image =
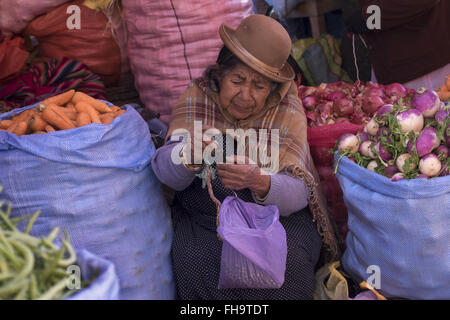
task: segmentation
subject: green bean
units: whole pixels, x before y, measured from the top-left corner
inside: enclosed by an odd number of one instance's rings
[[[39,291],[37,279],[35,274],[31,274],[30,281],[30,299],[34,300],[35,299],[40,295],[40,291]]]
[[[17,292],[22,288],[23,284],[27,282],[28,280],[26,279],[24,279],[18,282],[13,280],[9,282],[5,285],[1,287],[0,288],[0,297],[3,296],[8,296]]]
[[[46,239],[47,240],[53,245],[53,242],[56,237],[60,231],[60,228],[59,227],[55,227],[51,232]]]
[[[14,300],[23,300],[27,299],[27,294],[29,290],[29,285],[30,281],[27,279],[25,283],[23,284],[21,289],[20,290],[14,298]]]
[[[0,242],[2,242],[5,246],[7,250],[8,250],[10,254],[14,254],[14,251],[9,242],[6,238],[4,233],[2,229],[0,227]]]
[[[11,238],[11,239],[18,240],[32,247],[38,247],[41,243],[41,241],[39,239],[24,233],[8,231],[6,231],[5,234],[7,236]]]
[[[69,257],[65,259],[60,260],[58,264],[58,265],[63,267],[67,267],[74,264],[77,260],[76,254],[75,253],[67,238],[67,240],[62,239],[63,245],[67,250],[69,254]]]
[[[16,257],[14,253],[11,254],[9,250],[1,243],[0,244],[0,254],[3,254],[4,257],[10,260],[13,265],[14,268],[18,270],[21,268],[21,264],[20,260]]]
[[[25,263],[23,268],[19,273],[16,278],[15,281],[19,281],[25,278],[32,272],[34,264],[34,256],[32,252],[29,248],[17,241],[12,240],[11,243],[17,250],[21,252],[25,260]]]
[[[7,227],[11,230],[16,231],[18,231],[16,227],[11,223],[8,216],[0,210],[0,217],[3,221],[6,226]]]
[[[53,286],[46,292],[39,296],[37,300],[49,300],[55,298],[60,292],[66,288],[67,284],[67,280],[68,279],[64,278]]]
[[[14,277],[14,274],[6,272],[2,273],[0,275],[0,281],[3,281],[8,279]]]
[[[41,212],[39,209],[30,219],[24,232],[24,233],[29,234],[29,232],[30,232],[33,225],[38,216],[39,216]]]
[[[50,260],[50,266],[46,267],[42,275],[43,282],[47,281],[47,280],[52,273],[58,265],[59,260],[63,258],[65,251],[65,247],[63,246],[58,252],[56,256],[55,256]]]

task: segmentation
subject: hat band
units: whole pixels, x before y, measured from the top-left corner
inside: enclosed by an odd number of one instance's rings
[[[259,67],[264,69],[278,76],[281,72],[279,71],[284,67],[284,63],[280,69],[272,67],[273,66],[268,65],[262,61],[255,57],[243,47],[241,45],[238,41],[235,41],[224,29],[224,33],[233,44],[237,50],[241,52],[244,56],[254,61]]]

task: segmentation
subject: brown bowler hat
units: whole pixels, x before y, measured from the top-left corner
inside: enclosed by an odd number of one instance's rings
[[[226,47],[231,51],[243,62],[256,71],[277,82],[284,82],[294,79],[295,75],[293,70],[287,61],[291,51],[291,40],[286,30],[275,19],[259,14],[254,14],[245,18],[235,30],[224,24],[219,28],[219,34]]]

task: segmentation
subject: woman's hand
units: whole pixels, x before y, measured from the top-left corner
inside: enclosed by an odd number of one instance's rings
[[[233,156],[233,164],[216,164],[217,174],[221,181],[224,187],[235,190],[239,190],[247,188],[255,192],[258,197],[262,198],[266,196],[270,189],[270,176],[263,174],[258,165],[246,157]],[[245,162],[245,164],[237,164]]]

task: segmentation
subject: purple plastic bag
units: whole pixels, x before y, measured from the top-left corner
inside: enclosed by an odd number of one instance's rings
[[[217,231],[223,240],[219,282],[218,288],[280,288],[284,282],[287,253],[286,233],[279,220],[279,214],[277,206],[263,206],[253,203],[248,203],[235,197],[227,197],[223,202],[220,208],[219,219],[220,224]]]

